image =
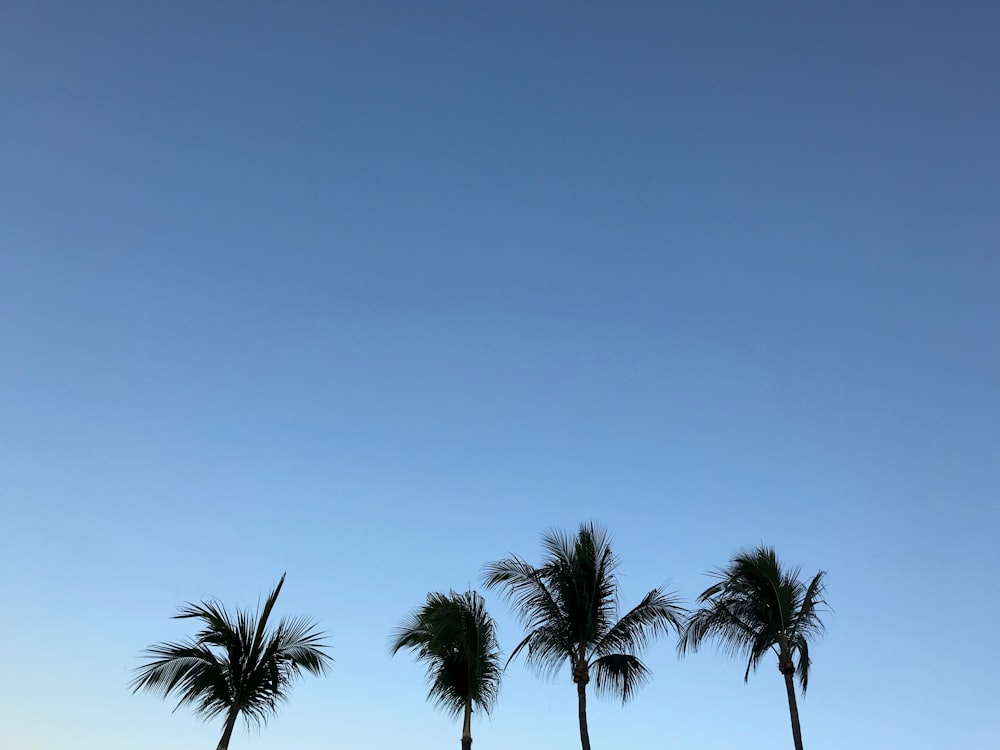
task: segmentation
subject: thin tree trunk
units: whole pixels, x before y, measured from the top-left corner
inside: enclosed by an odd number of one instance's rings
[[[217,750],[228,750],[230,741],[239,713],[238,709],[232,708],[228,714],[223,734],[217,746]]]
[[[591,750],[591,747],[587,722],[586,707],[586,682],[580,679],[577,684],[579,711],[579,722],[582,750]]]
[[[793,679],[793,671],[783,671],[787,693],[795,750],[803,750],[798,710]]]
[[[472,705],[471,700],[466,700],[464,710],[463,732],[461,740],[461,750],[471,750],[472,745],[471,726]]]

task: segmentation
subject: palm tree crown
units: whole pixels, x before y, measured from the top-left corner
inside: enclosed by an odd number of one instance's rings
[[[284,574],[259,612],[244,610],[228,611],[216,600],[183,605],[173,619],[193,619],[201,622],[202,628],[193,638],[176,643],[163,643],[149,647],[144,653],[150,660],[139,667],[130,683],[134,693],[143,690],[178,698],[177,708],[188,703],[206,720],[222,714],[226,715],[225,729],[218,745],[219,750],[227,749],[237,717],[242,714],[249,724],[263,724],[276,710],[277,704],[287,698],[290,684],[303,670],[318,675],[326,673],[333,659],[326,653],[325,637],[311,620],[304,618],[282,619],[274,629],[268,630],[268,620],[285,579]]]
[[[818,613],[826,603],[823,598],[825,571],[820,571],[807,585],[800,581],[798,568],[782,568],[773,548],[759,547],[735,555],[728,567],[712,572],[719,582],[705,590],[697,599],[701,606],[691,617],[679,643],[681,654],[689,649],[696,650],[705,638],[716,638],[723,649],[734,654],[742,653],[748,658],[745,680],[770,650],[782,660],[781,669],[797,674],[803,693],[807,688],[810,668],[809,641],[822,633],[824,628]],[[792,662],[798,656],[797,665]]]
[[[512,652],[511,659],[527,648],[526,663],[552,675],[567,661],[578,690],[581,740],[584,750],[589,750],[589,734],[586,723],[586,688],[593,670],[596,691],[618,697],[625,703],[649,677],[649,670],[635,654],[656,637],[680,629],[684,611],[676,597],[657,588],[652,590],[632,609],[619,619],[618,585],[616,575],[618,560],[611,550],[607,533],[592,523],[582,524],[575,537],[556,530],[544,534],[542,540],[545,557],[542,567],[534,567],[518,556],[487,564],[483,578],[488,587],[501,589],[528,630],[527,635]]]
[[[825,571],[819,571],[807,585],[800,580],[800,569],[782,567],[773,548],[763,546],[737,553],[726,568],[712,572],[719,582],[704,591],[698,598],[699,608],[690,617],[679,643],[679,651],[696,650],[706,638],[714,638],[725,652],[747,657],[745,680],[769,651],[777,655],[779,670],[785,678],[796,748],[802,748],[797,706],[792,679],[797,674],[803,694],[807,690],[810,670],[809,642],[823,633],[824,627],[819,615],[825,605]]]
[[[392,655],[405,648],[415,652],[418,660],[425,662],[430,686],[428,698],[456,717],[464,713],[462,747],[466,750],[471,746],[471,713],[474,704],[488,714],[497,699],[502,671],[494,621],[486,610],[484,601],[478,593],[472,591],[462,594],[430,593],[426,603],[414,611],[394,633],[390,647]]]

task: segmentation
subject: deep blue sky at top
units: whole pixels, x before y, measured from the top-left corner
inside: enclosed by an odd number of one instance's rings
[[[994,3],[626,3],[12,3],[0,10],[0,553],[9,584],[0,638],[25,643],[0,691],[0,745],[19,748],[209,746],[216,729],[123,689],[139,648],[175,632],[167,619],[176,603],[212,595],[247,604],[288,569],[287,609],[318,615],[337,644],[338,671],[328,681],[304,683],[272,728],[238,746],[342,747],[363,742],[388,702],[402,726],[380,730],[420,750],[458,732],[423,702],[419,668],[384,656],[387,631],[431,589],[475,587],[479,564],[514,551],[535,560],[539,531],[597,518],[619,542],[627,598],[668,579],[690,599],[706,584],[701,574],[744,544],[773,543],[790,562],[830,570],[832,616],[803,713],[805,738],[814,749],[892,743],[919,750],[995,738],[998,659],[988,647],[1000,516],[1000,346],[1000,11]],[[595,707],[594,741],[660,746],[666,724],[677,748],[731,747],[770,748],[788,740],[783,696],[770,666],[744,687],[739,666],[707,654],[676,663],[667,644],[653,656],[657,679],[632,707]],[[525,734],[554,748],[576,747],[571,689],[512,670],[501,707],[477,735],[477,747],[517,746]],[[717,706],[691,695],[714,696],[739,718],[705,729]],[[494,597],[508,646],[520,632]],[[73,731],[34,720],[62,714]]]

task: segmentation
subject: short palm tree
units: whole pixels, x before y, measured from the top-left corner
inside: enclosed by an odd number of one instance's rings
[[[536,568],[517,556],[485,565],[484,579],[488,588],[499,588],[505,595],[529,632],[512,653],[511,660],[526,647],[528,664],[554,675],[563,663],[569,663],[572,678],[577,687],[579,728],[583,750],[591,750],[586,709],[586,689],[593,672],[597,692],[619,697],[624,704],[650,676],[649,670],[635,654],[656,637],[681,628],[684,612],[676,597],[657,588],[652,590],[632,609],[619,619],[618,588],[616,573],[618,559],[611,551],[607,532],[591,523],[582,525],[575,537],[559,531],[548,532],[541,537],[546,559]]]
[[[276,710],[278,703],[286,699],[291,681],[304,670],[317,675],[326,673],[332,661],[326,650],[325,637],[311,620],[304,618],[282,619],[274,629],[268,630],[268,621],[285,579],[284,574],[259,612],[240,610],[230,613],[216,600],[183,605],[174,619],[194,619],[200,621],[202,628],[193,638],[177,643],[163,643],[149,647],[144,653],[150,660],[138,668],[130,684],[134,693],[143,690],[179,698],[177,707],[190,703],[206,720],[225,714],[224,730],[216,750],[227,750],[238,717],[242,714],[248,724],[262,725]]]
[[[426,603],[411,613],[405,622],[394,632],[391,644],[392,655],[405,648],[414,651],[418,659],[426,663],[430,685],[429,698],[454,716],[463,716],[462,750],[470,750],[472,744],[471,719],[474,704],[488,714],[496,700],[502,671],[494,621],[487,611],[482,597],[473,591],[462,594],[430,593]]]
[[[823,633],[824,627],[818,614],[826,605],[824,598],[824,571],[819,571],[807,585],[799,580],[800,569],[782,567],[773,548],[762,546],[738,553],[726,567],[711,573],[719,582],[704,591],[697,600],[701,606],[690,617],[679,644],[679,651],[696,650],[706,638],[714,638],[726,652],[747,656],[745,682],[767,652],[777,655],[779,670],[784,677],[791,719],[794,747],[799,750],[803,749],[793,676],[797,674],[804,694],[807,688],[810,668],[809,641]]]

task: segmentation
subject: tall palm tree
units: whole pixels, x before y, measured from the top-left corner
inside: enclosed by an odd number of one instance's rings
[[[791,720],[795,750],[803,749],[793,676],[797,673],[803,693],[807,690],[810,666],[809,641],[822,634],[824,627],[818,614],[825,605],[824,571],[818,572],[807,585],[799,580],[801,569],[781,567],[773,548],[761,546],[736,554],[727,567],[710,573],[720,581],[704,591],[697,600],[701,606],[690,617],[679,643],[679,651],[696,650],[706,638],[715,638],[722,649],[734,655],[742,654],[748,658],[744,681],[769,651],[778,657],[778,669],[784,677]]]
[[[552,675],[565,663],[569,664],[572,678],[577,687],[579,728],[583,750],[591,750],[586,710],[586,689],[593,672],[596,691],[620,698],[624,704],[650,676],[649,670],[635,654],[656,637],[681,628],[684,611],[676,597],[657,588],[647,593],[640,603],[619,619],[618,586],[615,573],[619,559],[611,552],[607,532],[591,523],[582,524],[575,537],[560,531],[549,531],[541,538],[546,559],[536,568],[517,556],[486,564],[483,579],[489,588],[500,588],[529,632],[512,653],[511,660],[526,647],[528,664]]]
[[[130,683],[133,693],[143,690],[179,698],[177,707],[190,703],[206,720],[224,714],[226,724],[216,750],[227,750],[238,717],[242,714],[248,724],[263,724],[275,711],[279,702],[287,699],[290,684],[303,670],[318,675],[326,673],[333,659],[323,650],[327,647],[324,634],[317,631],[315,623],[305,618],[282,619],[274,629],[268,630],[268,621],[285,579],[283,575],[260,611],[240,610],[230,613],[216,600],[184,604],[174,618],[200,620],[202,628],[193,638],[176,643],[162,643],[149,647],[144,653],[150,660],[138,668]]]
[[[502,671],[494,621],[487,611],[482,597],[475,591],[462,594],[451,592],[447,595],[440,593],[429,593],[426,603],[410,614],[406,620],[393,634],[390,651],[393,655],[405,648],[415,652],[418,660],[426,662],[430,684],[429,698],[454,716],[463,715],[462,750],[470,750],[472,744],[471,719],[474,704],[488,714],[496,700]]]

